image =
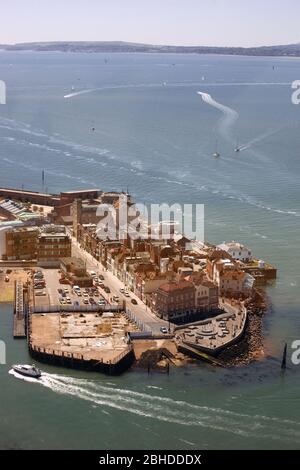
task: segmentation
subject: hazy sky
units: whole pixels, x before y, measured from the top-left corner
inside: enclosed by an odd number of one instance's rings
[[[239,45],[244,46],[282,44],[300,42],[300,0],[0,0],[0,15],[1,19],[0,36],[0,43],[9,43],[35,41],[74,40],[117,40],[161,44],[200,45]]]

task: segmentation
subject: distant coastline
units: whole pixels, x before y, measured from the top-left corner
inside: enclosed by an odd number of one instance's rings
[[[60,42],[42,42],[20,43],[9,45],[0,45],[0,50],[5,51],[24,51],[47,52],[63,52],[86,53],[155,53],[194,54],[205,55],[210,54],[221,55],[269,57],[300,57],[300,43],[295,44],[272,46],[250,47],[223,47],[201,46],[183,46],[157,45],[133,43],[118,41],[107,42],[85,41],[78,42],[68,41]]]

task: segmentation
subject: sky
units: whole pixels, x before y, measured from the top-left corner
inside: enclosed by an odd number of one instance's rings
[[[236,46],[251,46],[285,44],[300,42],[300,0],[0,0],[0,15],[1,19],[0,36],[0,44],[11,44],[19,42],[46,41],[110,41],[117,40],[145,43],[179,45]]]

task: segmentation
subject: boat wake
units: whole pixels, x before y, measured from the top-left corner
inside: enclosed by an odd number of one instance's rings
[[[222,112],[224,116],[221,119],[219,123],[219,130],[222,136],[228,141],[232,142],[232,137],[230,133],[230,130],[239,116],[239,115],[235,110],[220,103],[213,99],[210,94],[198,91],[197,94],[201,96],[203,101],[206,103]]]
[[[75,92],[68,94],[64,95],[65,100],[66,99],[75,97],[81,95],[89,93],[91,93],[98,90],[97,88],[95,89],[87,89],[76,92]]]
[[[91,403],[93,407],[109,408],[151,419],[186,426],[192,426],[228,432],[243,437],[267,438],[280,441],[299,442],[300,436],[300,422],[292,420],[282,420],[278,418],[258,415],[249,415],[223,409],[189,403],[185,401],[175,400],[171,398],[132,390],[109,385],[109,383],[76,378],[54,374],[43,373],[39,380],[21,376],[12,370],[9,373],[28,382],[32,382],[50,389],[56,393],[73,397]]]
[[[240,146],[239,149],[241,151],[247,150],[256,145],[262,142],[268,138],[276,134],[282,130],[286,126],[281,126],[281,127],[271,130],[260,135],[248,142]]]

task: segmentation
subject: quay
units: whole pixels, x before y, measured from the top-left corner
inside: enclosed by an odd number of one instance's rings
[[[135,331],[136,327],[121,312],[98,312],[94,311],[88,312],[70,312],[30,313],[28,327],[28,345],[31,356],[40,362],[60,366],[84,370],[101,372],[111,375],[116,375],[125,372],[132,364],[135,358],[133,348],[129,336],[129,331]]]

